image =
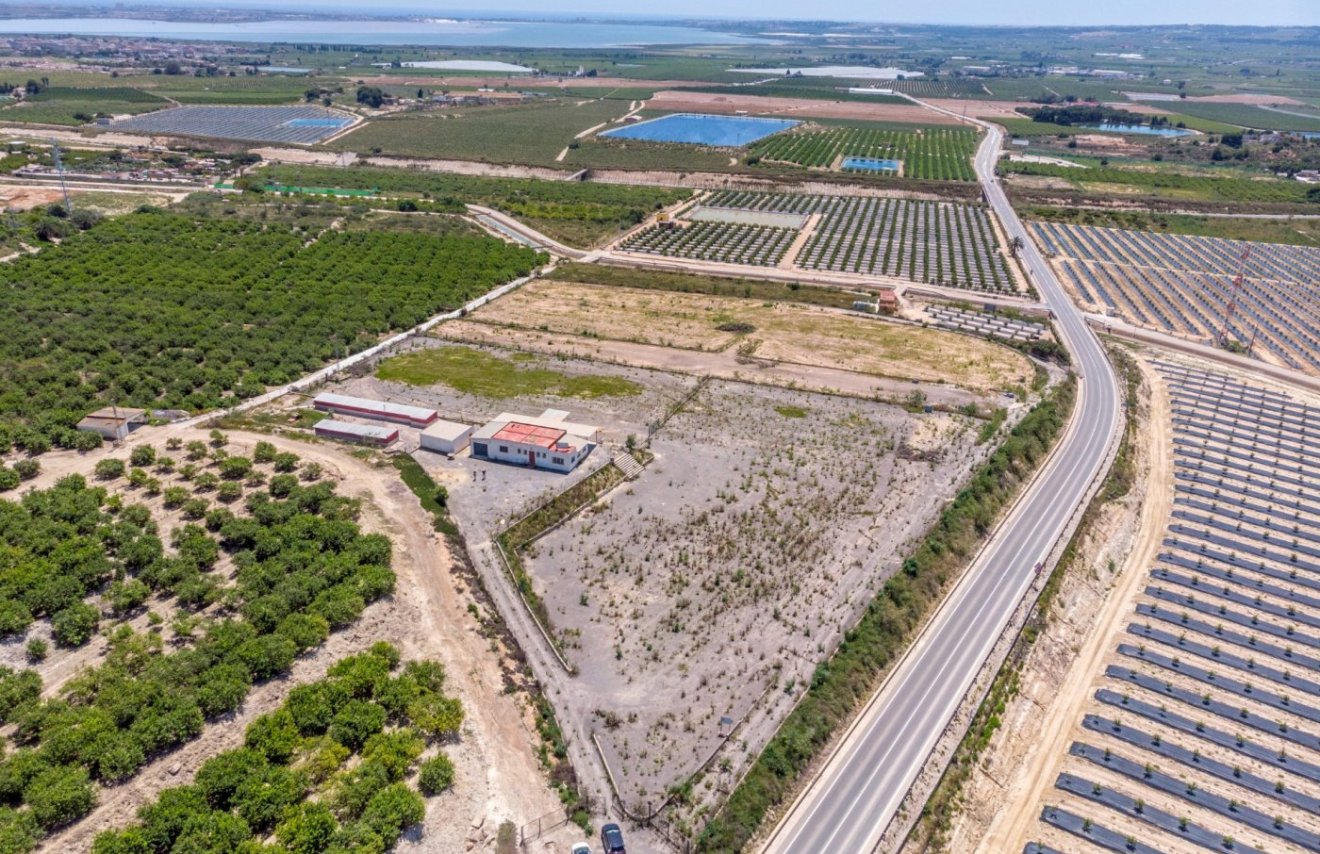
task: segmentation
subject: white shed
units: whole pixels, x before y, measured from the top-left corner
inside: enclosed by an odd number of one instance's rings
[[[420,433],[420,444],[423,449],[429,450],[449,455],[458,453],[467,448],[470,442],[472,431],[471,426],[444,420],[436,420]]]

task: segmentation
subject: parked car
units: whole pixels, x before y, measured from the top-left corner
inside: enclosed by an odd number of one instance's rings
[[[570,850],[570,854],[591,854],[591,850],[589,846],[586,842],[580,842],[573,845]]]
[[[626,854],[622,832],[618,825],[613,823],[609,823],[602,826],[601,831],[601,842],[603,851],[607,854]]]

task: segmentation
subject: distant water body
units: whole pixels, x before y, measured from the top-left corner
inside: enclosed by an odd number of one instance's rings
[[[642,24],[539,21],[428,20],[416,21],[390,21],[386,20],[268,21],[232,23],[200,23],[108,18],[0,18],[0,34],[119,36],[123,37],[246,42],[274,42],[324,44],[521,47],[526,48],[604,48],[608,47],[686,44],[758,44],[768,40],[690,27]]]

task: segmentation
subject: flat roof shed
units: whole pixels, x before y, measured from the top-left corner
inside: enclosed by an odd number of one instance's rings
[[[436,421],[420,433],[420,443],[422,448],[446,454],[452,454],[457,453],[468,447],[472,433],[472,428],[468,425],[441,419]]]
[[[371,425],[365,425],[331,419],[326,419],[314,424],[314,431],[317,436],[343,441],[380,447],[388,446],[399,439],[399,431],[395,428]]]
[[[76,426],[80,431],[97,433],[105,439],[114,441],[126,438],[133,429],[146,423],[146,410],[140,409],[112,406],[99,409],[86,415]]]
[[[393,403],[326,392],[317,395],[313,402],[314,408],[335,413],[395,422],[418,428],[428,426],[438,418],[438,411],[429,408]]]

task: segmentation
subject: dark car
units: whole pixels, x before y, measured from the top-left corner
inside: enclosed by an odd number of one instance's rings
[[[613,823],[609,823],[602,826],[601,831],[601,842],[603,851],[607,854],[626,854],[622,832],[618,825]]]

